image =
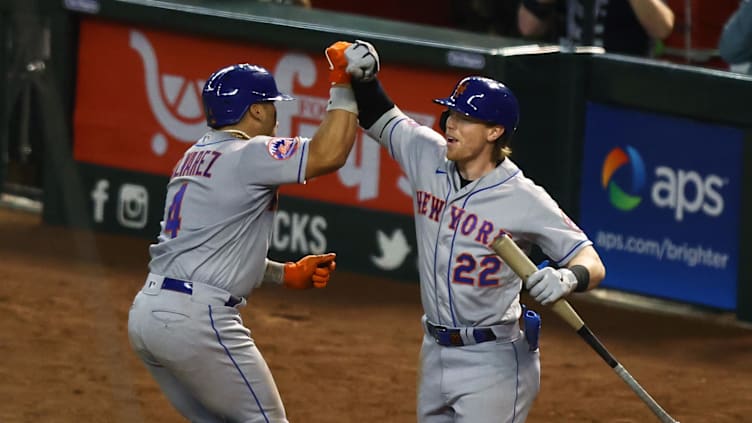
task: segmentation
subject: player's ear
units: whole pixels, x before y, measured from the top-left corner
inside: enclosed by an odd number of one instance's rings
[[[251,116],[251,118],[258,121],[263,119],[264,110],[263,109],[260,105],[260,103],[253,103],[255,104],[251,104],[249,108],[247,113]]]
[[[495,126],[491,126],[487,129],[489,129],[487,133],[487,140],[495,142],[497,140],[502,137],[505,132],[505,128],[503,126],[499,125],[493,125]]]

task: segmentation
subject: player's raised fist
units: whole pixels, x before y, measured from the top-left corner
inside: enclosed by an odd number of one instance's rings
[[[328,283],[331,273],[336,269],[335,252],[321,255],[309,255],[302,258],[295,263],[291,262],[286,263],[284,267],[284,285],[289,288],[295,289],[324,288]]]
[[[343,41],[339,41],[332,44],[324,51],[328,62],[330,71],[329,80],[332,85],[337,84],[348,84],[350,81],[350,76],[347,71],[348,61],[345,55],[345,50],[353,44],[351,43]]]
[[[358,81],[369,81],[375,78],[380,68],[379,57],[377,52],[373,45],[363,40],[356,40],[353,44],[346,48],[345,55],[348,63],[346,70],[348,74]]]

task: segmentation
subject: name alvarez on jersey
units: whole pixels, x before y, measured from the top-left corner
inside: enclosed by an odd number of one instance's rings
[[[185,155],[176,165],[172,173],[171,178],[182,176],[202,176],[207,178],[211,178],[210,170],[222,153],[211,150],[204,150],[202,151],[192,151]]]

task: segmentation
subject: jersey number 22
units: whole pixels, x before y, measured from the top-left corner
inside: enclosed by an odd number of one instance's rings
[[[453,282],[462,284],[471,285],[475,285],[475,279],[473,275],[478,265],[475,257],[468,253],[463,253],[456,258],[457,264],[454,270],[453,278]],[[501,261],[498,257],[492,256],[486,256],[481,259],[480,264],[481,269],[478,275],[478,287],[496,286],[499,284],[499,278],[494,276],[496,276],[501,266]]]

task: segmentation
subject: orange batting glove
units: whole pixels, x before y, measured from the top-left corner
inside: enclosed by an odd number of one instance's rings
[[[296,262],[289,262],[284,265],[284,285],[289,288],[294,289],[308,289],[312,287],[318,288],[322,288],[326,287],[332,272],[336,269],[335,252],[322,255],[309,255],[302,258]]]
[[[325,50],[325,54],[328,61],[330,70],[329,79],[332,85],[339,84],[350,84],[350,76],[346,69],[348,65],[347,59],[345,56],[345,51],[352,43],[343,41],[339,41],[332,44]]]

